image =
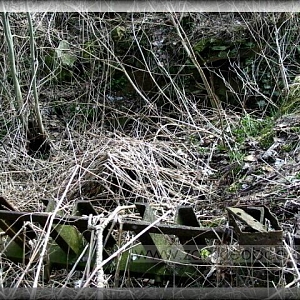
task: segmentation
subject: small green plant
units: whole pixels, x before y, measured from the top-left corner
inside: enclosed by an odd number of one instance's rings
[[[211,252],[207,249],[203,248],[205,249],[201,249],[200,251],[200,255],[202,259],[204,259],[208,258],[211,254]]]
[[[250,137],[257,138],[261,147],[263,148],[267,148],[272,145],[274,136],[275,134],[273,128],[273,124],[274,122],[272,118],[260,119],[255,119],[247,113],[240,121],[239,126],[233,130],[233,134],[238,144],[242,144]]]
[[[77,58],[75,54],[73,54],[71,50],[68,42],[64,40],[61,40],[57,48],[55,50],[56,56],[60,61],[63,66],[66,66],[73,67],[75,62]]]
[[[111,35],[111,36],[114,42],[117,42],[122,40],[126,35],[126,28],[123,26],[117,26],[112,30]]]
[[[294,126],[292,128],[291,126],[289,130],[291,131],[289,132],[295,133],[299,133],[300,131],[300,127]]]
[[[210,152],[210,149],[207,147],[203,147],[199,146],[198,148],[198,152],[201,154],[205,154]]]
[[[227,146],[222,143],[219,143],[216,148],[217,148],[217,150],[221,152],[228,151],[229,150]]]
[[[239,150],[231,150],[227,153],[229,153],[229,158],[231,163],[236,162],[238,162],[239,165],[241,165],[244,159],[245,155],[245,153],[243,151]],[[239,170],[233,170],[239,172],[240,170],[240,166],[236,168]]]
[[[233,193],[238,191],[238,189],[239,191],[241,187],[241,183],[237,182],[235,182],[231,184],[227,189],[228,192]]]
[[[199,137],[194,135],[190,135],[188,138],[190,143],[195,146],[196,146],[197,149],[199,153],[204,155],[205,154],[209,153],[210,151],[209,147],[205,147],[198,145],[200,144]]]
[[[271,128],[266,127],[266,128],[261,131],[261,134],[259,138],[258,139],[260,147],[264,148],[262,149],[267,149],[272,145],[274,141],[275,131]]]
[[[287,114],[294,113],[298,111],[299,111],[300,93],[300,77],[299,75],[295,77],[293,84],[292,83],[289,87],[290,89],[288,94],[285,100],[282,104],[280,110],[281,110],[281,114]]]
[[[248,114],[247,114],[240,120],[241,129],[244,133],[244,137],[246,138],[250,136],[254,137],[258,135],[263,127],[263,122],[259,120],[253,118]]]
[[[294,145],[290,143],[288,144],[286,144],[282,145],[280,150],[282,151],[280,152],[288,152],[292,151],[295,146],[296,145]]]
[[[128,84],[128,80],[124,74],[115,74],[111,81],[111,89],[114,91],[118,91],[123,90],[125,89],[127,84]]]

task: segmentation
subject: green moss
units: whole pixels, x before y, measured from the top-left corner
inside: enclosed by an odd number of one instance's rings
[[[133,247],[130,251],[126,251],[122,253],[120,260],[119,267],[120,271],[126,271],[130,270],[130,272],[144,274],[142,273],[147,273],[147,275],[169,276],[174,274],[174,270],[169,268],[167,264],[163,263],[158,263],[156,255],[158,256],[158,252],[154,251],[151,253],[151,251],[147,251],[142,245],[138,245]],[[195,273],[195,268],[191,265],[183,265],[189,261],[185,257],[185,253],[178,251],[178,247],[173,250],[167,248],[164,252],[169,257],[165,258],[165,262],[169,260],[175,261],[177,260],[182,263],[182,265],[178,264],[176,270],[177,276],[188,277]],[[205,251],[200,255],[205,259]],[[154,254],[153,259],[151,255]],[[178,260],[179,256],[181,258]]]

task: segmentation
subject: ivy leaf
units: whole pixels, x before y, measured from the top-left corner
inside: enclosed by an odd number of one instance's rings
[[[218,57],[221,58],[227,58],[228,57],[228,53],[225,51],[221,51],[218,53]]]
[[[218,45],[220,46],[214,46],[210,49],[214,50],[223,51],[227,49],[228,48],[230,47],[228,46],[222,46]]]
[[[55,51],[57,56],[61,61],[62,65],[72,67],[74,66],[74,62],[76,61],[76,56],[71,52],[69,44],[66,40],[62,40],[59,44]]]
[[[207,41],[204,39],[202,39],[196,43],[193,47],[194,51],[198,52],[202,52],[207,46]]]
[[[112,32],[112,38],[117,41],[119,41],[123,38],[126,33],[126,28],[122,26],[118,26],[114,28]]]
[[[250,49],[255,47],[255,44],[252,42],[247,42],[249,43],[245,43],[245,45],[247,48],[251,48]]]
[[[271,89],[271,86],[267,84],[264,84],[264,88],[267,89]]]

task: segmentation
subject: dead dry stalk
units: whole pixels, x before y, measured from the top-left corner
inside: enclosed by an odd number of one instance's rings
[[[33,284],[33,288],[32,293],[35,293],[35,288],[37,288],[41,271],[41,270],[48,245],[49,237],[50,239],[50,234],[52,229],[53,221],[65,198],[69,190],[74,178],[76,175],[80,166],[76,165],[74,170],[73,171],[68,183],[61,197],[57,203],[53,212],[49,213],[49,220],[47,224],[48,226],[45,237],[43,241],[43,247],[41,252],[40,255],[39,263],[38,264],[36,273]]]

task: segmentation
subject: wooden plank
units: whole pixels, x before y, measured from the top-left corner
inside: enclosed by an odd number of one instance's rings
[[[157,243],[164,242],[160,240],[160,237],[164,237],[161,235],[157,236],[159,235],[147,232],[146,231],[139,239],[146,251],[147,251],[148,249],[149,253],[154,253],[158,254],[157,257],[158,259],[162,259],[162,257],[158,248],[156,244]],[[137,203],[135,204],[140,214],[144,221],[154,222],[156,218],[155,217],[151,208],[148,204],[141,203]],[[136,231],[137,234],[141,231]]]
[[[193,209],[191,206],[180,206],[177,208],[176,219],[176,223],[182,225],[190,226],[198,228],[200,227],[200,225]],[[195,237],[180,236],[179,239],[186,253],[193,253],[193,260],[196,261],[195,256],[199,251],[200,250],[207,245],[205,237],[201,236]]]
[[[77,229],[76,227],[68,225],[62,224],[54,224],[52,231],[51,229],[50,235],[52,238],[59,246],[65,253],[77,254],[77,255],[81,252],[82,244],[82,239],[81,235]],[[52,212],[55,208],[56,203],[52,200],[50,200],[47,205],[46,212]]]
[[[177,209],[176,222],[177,224],[195,227],[200,227],[200,225],[194,212],[193,208],[190,206],[179,206]]]
[[[250,227],[255,230],[259,232],[267,232],[267,230],[263,224],[249,214],[244,211],[243,209],[235,207],[228,207],[227,209],[230,213]]]
[[[4,197],[0,196],[0,209],[3,210],[7,210],[16,211],[15,207],[8,202]]]
[[[26,226],[26,232],[25,229],[21,232],[22,233],[16,236],[16,233],[20,231],[23,226],[23,222],[18,221],[18,220],[11,221],[5,220],[7,221],[1,220],[0,221],[0,227],[12,240],[13,238],[15,242],[22,250],[25,245],[25,252],[27,253],[30,249],[30,247],[26,241],[26,240],[35,238],[36,236],[34,232],[30,226]],[[0,196],[0,209],[3,210],[12,211],[16,211],[15,207],[8,202],[4,197]],[[23,234],[26,233],[26,236]]]
[[[212,228],[200,228],[181,225],[174,225],[160,224],[149,228],[148,232],[153,233],[163,233],[169,235],[183,236],[190,237],[202,236],[206,238],[218,238],[225,234],[226,236],[230,236],[231,230],[218,227]],[[42,225],[46,224],[50,217],[50,213],[37,213],[21,212],[0,210],[0,219],[5,220],[11,220],[30,221],[38,223]],[[77,227],[81,232],[88,229],[88,221],[86,218],[75,216],[68,216],[70,217],[62,216],[55,216],[53,220],[53,224],[73,225]],[[149,222],[143,221],[139,221],[123,220],[123,230],[128,231],[140,231],[152,224]],[[108,226],[111,226],[113,222],[109,222]]]
[[[0,227],[12,240],[13,238],[15,242],[22,250],[24,246],[26,254],[30,249],[29,243],[25,242],[24,236],[21,231],[21,234],[16,235],[19,230],[12,226],[12,222],[8,221],[0,220]]]

